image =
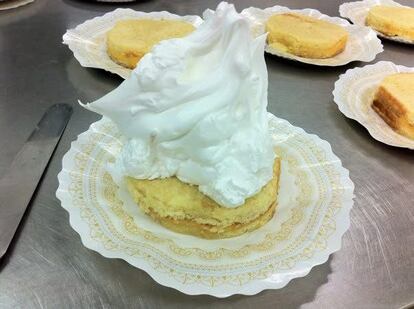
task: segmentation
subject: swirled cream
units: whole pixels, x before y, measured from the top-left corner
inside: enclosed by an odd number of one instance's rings
[[[248,24],[236,11],[233,5],[221,2],[215,11],[207,10],[204,14],[205,22],[194,32],[185,38],[166,40],[155,46],[152,51],[144,56],[129,78],[113,91],[96,101],[84,107],[108,117],[115,122],[126,140],[113,168],[121,174],[140,179],[151,179],[175,176],[184,182],[198,186],[200,191],[225,207],[236,207],[242,205],[247,198],[257,193],[272,177],[272,168],[275,157],[268,128],[267,111],[267,71],[264,59],[265,35],[255,38],[251,36]]]

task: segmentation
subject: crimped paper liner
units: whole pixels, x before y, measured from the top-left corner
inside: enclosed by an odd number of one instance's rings
[[[30,3],[34,1],[35,0],[7,0],[5,1],[0,1],[0,11],[2,10],[6,10],[16,8]]]
[[[281,221],[263,240],[252,237],[273,223],[260,228],[257,233],[248,233],[233,239],[236,244],[231,247],[228,240],[206,240],[171,232],[161,232],[162,227],[153,230],[144,228],[137,223],[125,205],[116,196],[117,188],[106,170],[107,163],[114,160],[122,143],[120,134],[113,123],[105,118],[91,125],[90,129],[79,136],[63,159],[62,170],[58,175],[59,185],[57,196],[70,216],[70,224],[80,235],[84,245],[106,257],[123,259],[132,265],[144,270],[159,283],[192,295],[207,294],[219,297],[225,297],[235,294],[253,295],[263,290],[281,288],[294,278],[305,276],[314,266],[325,262],[331,253],[340,249],[342,236],[349,227],[349,212],[353,204],[353,184],[346,169],[342,167],[340,159],[333,154],[330,145],[316,136],[308,134],[284,120],[269,115],[269,123],[276,151],[282,159],[282,171],[279,202],[274,219]],[[293,199],[283,200],[282,195],[289,196],[290,191]]]
[[[285,58],[309,64],[321,66],[341,66],[353,61],[362,61],[369,62],[375,59],[376,55],[383,51],[383,46],[373,30],[367,27],[356,25],[352,25],[346,20],[336,17],[332,17],[325,15],[314,9],[310,9],[292,10],[286,7],[280,6],[275,6],[264,9],[261,9],[253,7],[247,8],[240,13],[249,19],[255,36],[265,33],[265,23],[273,14],[280,14],[288,12],[294,12],[333,23],[342,26],[349,34],[348,41],[344,51],[333,57],[325,59],[315,59],[300,57],[274,48],[269,45],[266,46],[266,52]]]
[[[131,74],[132,70],[124,67],[114,62],[107,54],[106,41],[106,34],[110,29],[114,27],[115,23],[120,20],[131,19],[159,19],[180,20],[188,22],[197,27],[202,23],[202,19],[198,16],[180,16],[165,11],[159,12],[151,12],[149,13],[137,11],[130,9],[121,9],[119,8],[102,16],[96,17],[77,26],[76,28],[67,30],[63,37],[63,43],[67,45],[81,65],[85,67],[100,68],[118,75],[125,79]]]
[[[410,68],[385,61],[382,61],[375,64],[347,70],[345,74],[340,75],[339,80],[335,82],[335,87],[333,92],[334,100],[340,110],[344,115],[361,123],[369,132],[372,137],[379,141],[392,146],[414,149],[414,141],[397,133],[390,127],[385,122],[371,107],[372,102],[376,91],[382,79],[391,74],[402,72],[414,72],[414,68]]]
[[[343,3],[339,8],[339,12],[342,17],[347,18],[352,21],[355,25],[365,26],[365,21],[369,11],[372,6],[379,5],[397,6],[401,7],[402,5],[394,1],[390,0],[362,0],[364,1],[359,1]],[[414,44],[414,40],[411,40],[403,37],[397,36],[389,36],[383,33],[377,31],[373,29],[380,37],[399,42],[409,44]]]

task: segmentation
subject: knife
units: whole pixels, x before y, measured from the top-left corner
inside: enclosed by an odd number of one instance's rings
[[[3,257],[9,247],[21,220],[54,151],[69,120],[72,113],[72,107],[66,104],[55,104],[47,110],[28,139],[14,159],[9,168],[0,180],[0,259]]]

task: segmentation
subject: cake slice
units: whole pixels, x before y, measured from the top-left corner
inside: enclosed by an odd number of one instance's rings
[[[214,239],[232,237],[254,230],[264,225],[272,218],[276,208],[280,173],[280,159],[276,157],[273,169],[273,178],[255,195],[247,199],[243,205],[235,208],[229,208],[223,207],[199,191],[197,186],[182,182],[176,177],[149,180],[145,179],[126,178],[127,187],[133,199],[144,212],[165,227],[179,233],[192,235],[208,239]]]
[[[387,6],[379,5],[371,8],[368,13],[366,20],[366,24],[376,30],[388,36],[398,36],[406,38],[414,41],[414,8],[405,7]]]
[[[178,20],[164,20],[142,19],[134,20],[120,20],[115,25],[107,34],[107,52],[111,59],[117,63],[123,66],[131,69],[135,68],[140,59],[153,48],[153,46],[163,40],[183,37],[191,33],[195,29],[192,24]]]
[[[397,132],[409,138],[414,139],[414,73],[398,73],[387,76],[381,83],[375,95],[372,105],[373,109],[380,115],[385,122]]]
[[[270,17],[266,24],[266,30],[268,33],[267,41],[270,46],[276,49],[302,57],[309,58],[329,58],[338,54],[344,50],[348,39],[348,32],[342,27],[332,23],[296,13],[286,13],[284,14],[277,14]]]

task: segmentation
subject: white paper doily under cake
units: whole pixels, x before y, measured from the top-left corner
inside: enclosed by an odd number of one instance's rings
[[[336,81],[333,93],[334,99],[340,110],[346,117],[356,120],[364,126],[375,139],[389,145],[414,149],[414,141],[397,133],[372,109],[371,105],[376,91],[382,79],[391,74],[402,72],[414,72],[414,68],[411,68],[399,65],[386,61],[382,61],[375,64],[366,66],[359,68],[350,69],[340,76],[338,81]]]
[[[106,168],[108,163],[113,161],[121,147],[121,137],[114,124],[105,118],[95,123],[75,141],[63,159],[63,168],[59,175],[59,187],[56,195],[70,215],[70,224],[80,235],[84,245],[106,257],[123,259],[132,265],[145,271],[160,284],[174,288],[188,294],[206,294],[222,297],[238,294],[253,295],[265,289],[276,289],[284,287],[290,280],[308,274],[312,267],[325,262],[331,253],[340,249],[342,236],[349,226],[349,212],[353,204],[353,184],[346,169],[342,167],[340,159],[333,154],[330,145],[316,136],[308,134],[284,120],[270,115],[269,119],[276,151],[282,159],[282,169],[278,202],[275,216],[269,223],[257,230],[231,239],[207,240],[172,232],[153,222],[121,192],[125,189],[116,186]]]
[[[114,62],[107,54],[106,39],[106,34],[110,29],[114,27],[115,23],[120,20],[131,19],[159,19],[180,20],[188,22],[197,27],[202,23],[202,19],[198,16],[180,16],[165,11],[159,12],[151,12],[149,13],[137,11],[130,9],[117,9],[104,15],[86,21],[75,28],[67,30],[63,37],[63,43],[67,45],[81,65],[85,67],[100,68],[118,75],[125,79],[131,74],[132,70],[124,67]]]
[[[339,11],[341,16],[350,20],[356,25],[365,26],[365,21],[369,11],[373,6],[377,5],[398,6],[403,6],[395,1],[389,0],[364,0],[362,1],[357,1],[344,3],[339,7]],[[414,44],[414,40],[410,40],[399,36],[389,36],[383,33],[374,30],[380,37],[399,42],[409,44]]]
[[[333,23],[345,28],[349,35],[347,44],[344,51],[333,57],[325,59],[314,59],[301,57],[276,49],[269,45],[266,46],[266,52],[281,57],[309,64],[323,66],[339,66],[344,65],[353,61],[362,61],[369,62],[375,59],[376,55],[383,51],[383,46],[373,30],[367,27],[356,25],[352,25],[347,21],[341,18],[335,17],[331,17],[321,13],[317,10],[308,8],[299,10],[292,10],[286,7],[280,6],[275,6],[264,9],[261,9],[253,7],[247,8],[240,13],[245,16],[251,22],[252,30],[255,35],[264,34],[266,21],[274,14],[281,14],[289,12],[294,12]]]

